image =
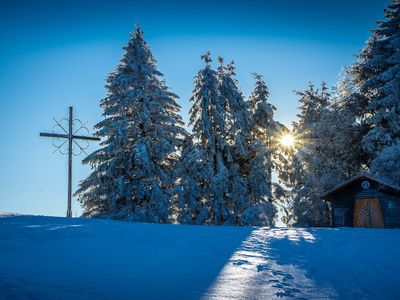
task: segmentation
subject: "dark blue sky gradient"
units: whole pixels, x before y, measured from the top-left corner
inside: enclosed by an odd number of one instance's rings
[[[386,0],[348,0],[322,1],[318,0],[262,1],[231,1],[26,1],[9,1],[1,5],[0,20],[3,42],[2,53],[19,53],[67,43],[86,42],[90,40],[102,40],[126,38],[126,30],[132,28],[134,23],[140,23],[153,39],[165,36],[234,36],[282,38],[311,41],[323,41],[350,44],[356,41],[363,41],[374,20],[383,15],[382,8],[386,5]]]

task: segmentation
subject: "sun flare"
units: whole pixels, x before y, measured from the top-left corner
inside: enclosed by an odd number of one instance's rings
[[[293,147],[295,142],[294,136],[290,134],[285,134],[287,135],[283,135],[280,140],[281,145],[285,146],[286,147]]]

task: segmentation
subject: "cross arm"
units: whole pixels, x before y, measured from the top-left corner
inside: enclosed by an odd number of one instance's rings
[[[40,133],[40,136],[45,137],[61,138],[68,138],[70,137],[66,134],[49,133]]]
[[[74,135],[72,136],[74,139],[89,140],[94,141],[98,141],[101,139],[97,137],[86,136]]]

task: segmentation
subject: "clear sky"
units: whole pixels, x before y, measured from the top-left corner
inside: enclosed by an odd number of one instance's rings
[[[60,119],[67,116],[69,104],[74,106],[77,117],[88,122],[89,130],[102,118],[98,102],[105,96],[104,79],[116,66],[135,23],[139,23],[165,77],[172,90],[180,96],[183,118],[187,121],[194,75],[202,66],[201,55],[210,49],[215,59],[218,55],[236,62],[239,85],[246,96],[254,86],[250,72],[263,73],[271,93],[271,101],[277,108],[276,118],[289,126],[296,117],[297,100],[292,90],[306,88],[308,80],[318,83],[324,80],[333,86],[341,69],[351,63],[369,36],[369,30],[375,28],[375,20],[382,19],[387,0],[346,0],[324,1],[320,0],[208,1],[94,1],[15,1],[0,2],[0,128],[1,132],[0,163],[0,211],[36,214],[64,216],[66,211],[67,173],[67,158],[53,153],[51,139],[39,137],[39,131],[51,131],[53,124],[52,118]],[[81,165],[81,156],[74,158],[74,186],[90,172],[90,167]],[[81,213],[78,203],[73,201],[73,215]],[[93,151],[97,145],[93,143],[87,151]]]

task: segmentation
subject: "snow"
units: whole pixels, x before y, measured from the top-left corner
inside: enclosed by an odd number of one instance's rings
[[[52,217],[24,216],[0,214],[0,294],[2,299],[197,299],[222,299],[226,298],[255,299],[293,298],[300,299],[340,298],[349,299],[396,299],[400,292],[400,283],[398,251],[400,244],[400,229],[354,229],[350,228],[330,229],[293,229],[281,228],[173,225],[136,223],[89,219],[71,219]]]

